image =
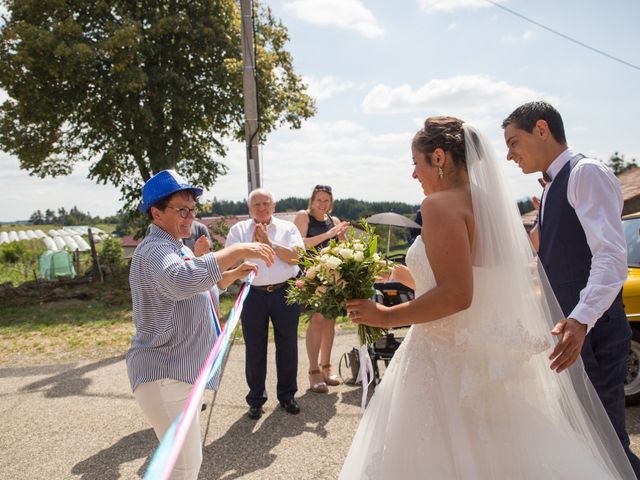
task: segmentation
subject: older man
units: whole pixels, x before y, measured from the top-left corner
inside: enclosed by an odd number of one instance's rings
[[[273,323],[275,340],[277,379],[277,397],[282,407],[290,414],[297,414],[300,410],[294,396],[297,390],[297,333],[299,310],[298,305],[287,305],[285,296],[288,280],[295,277],[298,272],[297,260],[298,256],[298,248],[303,248],[303,241],[298,230],[293,223],[278,219],[273,216],[276,204],[272,193],[261,189],[256,189],[249,194],[248,205],[251,218],[233,225],[227,237],[226,247],[239,242],[259,242],[272,246],[276,255],[275,261],[271,267],[258,261],[258,272],[248,296],[244,304],[241,319],[246,348],[246,361],[245,372],[249,390],[246,398],[249,408],[248,416],[252,419],[259,419],[263,412],[262,405],[268,400],[265,387],[269,320]]]

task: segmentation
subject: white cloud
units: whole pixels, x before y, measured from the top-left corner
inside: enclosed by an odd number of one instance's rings
[[[530,31],[526,31],[519,35],[507,34],[502,36],[501,40],[506,43],[514,44],[518,44],[522,42],[531,40],[533,37],[533,33]]]
[[[323,122],[314,120],[306,122],[300,130],[281,130],[274,133],[261,153],[263,187],[273,191],[277,199],[293,196],[307,198],[315,184],[332,184],[336,198],[355,198],[369,200],[404,201],[410,203],[419,203],[423,197],[420,188],[411,178],[412,168],[410,156],[410,144],[413,132],[385,132],[379,134],[360,124],[350,121]],[[231,152],[226,162],[230,170],[228,175],[220,179],[213,191],[205,193],[205,199],[210,200],[214,195],[218,198],[239,200],[247,197],[246,166],[243,148]]]
[[[394,87],[381,84],[372,88],[363,101],[363,111],[368,114],[382,114],[422,112],[426,115],[446,113],[452,115],[458,115],[464,118],[486,116],[488,112],[500,113],[504,111],[509,111],[515,106],[530,100],[544,98],[551,99],[547,96],[528,87],[511,85],[487,75],[476,74],[451,77],[446,79],[434,79],[416,89],[406,84]]]
[[[299,18],[313,24],[323,26],[331,26],[356,31],[365,37],[370,38],[379,37],[384,35],[384,30],[379,24],[372,12],[364,6],[361,0],[295,0],[285,4],[285,8],[290,11]]]
[[[481,8],[490,7],[493,5],[485,0],[418,0],[418,4],[423,11],[427,13],[438,12],[448,12],[463,8]],[[500,3],[504,0],[495,0],[496,3]]]
[[[307,198],[315,184],[328,184],[332,186],[336,198],[353,198],[371,201],[398,201],[419,204],[423,198],[423,193],[418,183],[411,177],[413,170],[410,148],[412,138],[424,119],[404,123],[400,129],[377,132],[361,124],[349,121],[323,122],[314,120],[306,122],[300,130],[281,130],[272,134],[268,143],[261,151],[262,186],[272,191],[277,199],[293,196]],[[221,178],[212,191],[206,192],[203,198],[208,201],[215,197],[230,200],[241,200],[247,197],[246,163],[243,146],[230,149],[230,154],[225,163],[229,166],[229,175]],[[539,189],[535,176],[524,176],[513,162],[500,162],[516,199]],[[483,121],[472,121],[490,135],[500,159],[505,157],[505,148],[498,119]]]
[[[339,79],[332,76],[326,76],[319,78],[308,76],[303,77],[303,79],[308,86],[308,93],[317,100],[322,100],[330,98],[336,94],[349,90],[357,85],[353,82]]]

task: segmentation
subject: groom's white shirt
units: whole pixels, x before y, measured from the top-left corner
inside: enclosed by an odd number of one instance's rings
[[[584,157],[572,169],[568,180],[567,193],[568,202],[574,209],[585,233],[587,242],[592,254],[592,260],[589,278],[586,286],[580,293],[579,302],[568,317],[573,318],[586,325],[589,331],[610,306],[623,285],[628,273],[626,243],[620,219],[623,206],[623,199],[619,182],[611,170],[598,160]],[[552,180],[545,188],[545,194],[558,173],[576,154],[567,148],[552,162],[547,171]],[[541,209],[540,220],[544,229],[544,215],[545,201],[544,197]]]

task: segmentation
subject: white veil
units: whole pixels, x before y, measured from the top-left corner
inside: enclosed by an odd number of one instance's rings
[[[502,173],[497,157],[490,143],[478,129],[465,123],[464,127],[467,163],[475,221],[475,237],[473,249],[474,273],[474,301],[471,308],[485,313],[479,318],[469,314],[468,327],[459,329],[455,342],[477,351],[477,361],[464,367],[462,399],[474,408],[483,408],[481,398],[492,398],[484,390],[498,384],[526,392],[527,407],[542,413],[565,433],[570,442],[582,443],[609,478],[635,478],[627,457],[600,401],[584,370],[580,358],[571,368],[560,374],[550,370],[548,353],[557,340],[549,333],[556,321],[564,317],[523,228],[519,214]],[[580,461],[569,456],[567,462]]]

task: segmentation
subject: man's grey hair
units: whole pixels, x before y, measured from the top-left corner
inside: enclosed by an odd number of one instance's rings
[[[272,202],[275,203],[275,199],[274,194],[270,191],[261,188],[257,188],[250,192],[250,193],[247,200],[247,205],[250,205],[253,198],[257,195],[261,195],[269,197]]]

